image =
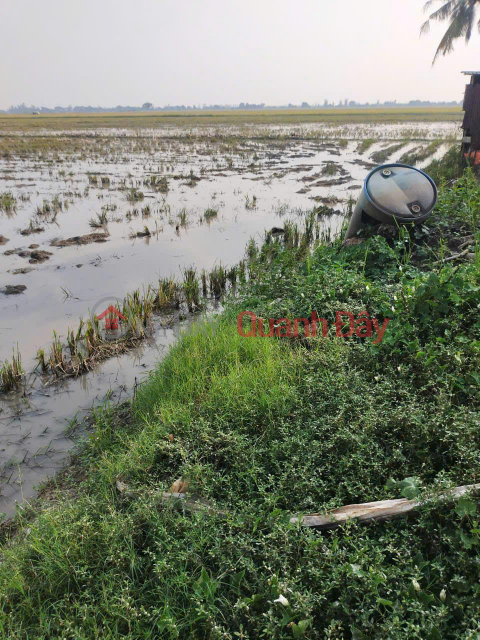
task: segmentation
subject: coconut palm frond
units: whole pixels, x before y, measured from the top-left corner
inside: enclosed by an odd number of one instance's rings
[[[428,33],[430,29],[431,21],[439,21],[444,20],[450,17],[454,12],[458,4],[459,0],[448,0],[442,7],[430,15],[426,22],[422,25],[421,30],[421,35]],[[428,11],[439,0],[429,0],[424,6],[424,12]],[[461,3],[464,0],[460,0]]]
[[[464,37],[466,42],[470,40],[472,33],[475,16],[477,0],[463,0],[456,9],[450,20],[450,25],[441,41],[434,58],[434,63],[440,54],[445,55],[453,51],[455,41],[460,38]]]
[[[471,0],[447,0],[443,5],[429,16],[429,20],[444,20],[450,17],[455,11],[460,6],[466,2],[468,2]],[[424,6],[424,11],[428,11],[434,4],[438,4],[439,0],[429,0]]]
[[[437,21],[450,20],[449,26],[439,45],[432,64],[434,64],[437,59],[440,55],[446,55],[453,51],[456,40],[463,37],[467,43],[470,40],[472,33],[476,15],[476,10],[480,3],[480,0],[447,0],[438,10],[431,14],[426,22],[422,25],[421,34],[426,34],[429,30],[431,21]],[[439,0],[429,0],[425,5],[424,9],[429,10]],[[480,20],[478,26],[480,32]]]

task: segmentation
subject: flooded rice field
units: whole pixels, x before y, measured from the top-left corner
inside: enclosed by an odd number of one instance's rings
[[[11,360],[13,348],[20,356],[25,377],[22,388],[0,394],[0,510],[11,516],[16,501],[32,498],[39,483],[61,466],[73,445],[72,435],[87,410],[109,398],[116,403],[127,398],[174,341],[180,325],[189,323],[189,315],[180,308],[166,319],[157,316],[148,339],[94,367],[84,375],[54,382],[32,372],[38,367],[38,349],[49,350],[54,330],[59,344],[66,344],[68,329],[76,330],[80,318],[88,318],[92,310],[122,299],[129,293],[168,278],[181,278],[188,268],[208,271],[219,265],[233,266],[243,258],[248,241],[252,237],[261,242],[267,229],[281,228],[287,218],[300,219],[317,207],[323,237],[331,238],[340,232],[345,215],[370,169],[379,164],[398,161],[423,167],[444,154],[459,134],[456,122],[372,125],[302,125],[175,127],[139,130],[111,129],[59,132],[26,131],[0,136],[0,361]]]

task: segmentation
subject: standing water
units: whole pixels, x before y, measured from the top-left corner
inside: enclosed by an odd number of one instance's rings
[[[18,347],[26,374],[35,370],[37,349],[49,347],[54,329],[61,340],[103,299],[123,298],[130,292],[168,277],[179,277],[188,266],[209,270],[216,265],[233,266],[243,257],[248,239],[263,240],[265,230],[282,226],[282,219],[300,217],[315,207],[329,207],[329,214],[320,219],[324,234],[333,237],[340,231],[348,204],[355,200],[368,171],[379,163],[417,159],[420,168],[447,151],[458,126],[454,123],[407,125],[289,125],[245,127],[169,128],[139,131],[111,130],[25,134],[9,133],[14,148],[0,162],[0,361],[9,358]],[[151,339],[129,352],[106,361],[83,376],[49,385],[40,376],[28,375],[25,391],[0,395],[0,510],[11,516],[16,502],[35,496],[35,487],[62,466],[74,443],[70,432],[89,409],[109,398],[116,403],[128,397],[175,341],[175,330],[158,326]]]

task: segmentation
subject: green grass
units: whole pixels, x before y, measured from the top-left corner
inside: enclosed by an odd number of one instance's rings
[[[218,215],[218,210],[211,208],[207,208],[204,213],[204,219],[207,220],[207,221],[217,217]]]
[[[457,179],[461,176],[460,155],[460,150],[458,145],[453,145],[441,160],[433,160],[425,170],[435,181],[439,185],[443,182]]]
[[[4,212],[7,214],[11,214],[15,212],[17,204],[17,200],[16,199],[11,192],[5,192],[0,194],[0,212]]]
[[[408,141],[404,141],[386,147],[372,154],[370,158],[374,163],[379,164],[384,164],[388,160],[403,147],[408,143]]]
[[[339,170],[339,166],[336,163],[332,162],[326,162],[326,163],[322,169],[321,174],[327,176],[332,176],[337,174]]]
[[[372,145],[375,144],[376,140],[372,138],[366,138],[359,143],[357,147],[357,153],[362,154],[369,150]]]
[[[427,159],[435,153],[439,147],[443,144],[443,140],[435,140],[426,145],[422,145],[402,155],[399,162],[406,164],[415,166],[417,163]]]
[[[480,465],[479,375],[480,327],[478,320],[480,269],[478,252],[465,264],[441,263],[445,242],[476,230],[480,190],[473,176],[466,176],[452,188],[442,190],[438,211],[413,248],[406,233],[391,245],[376,235],[359,246],[342,249],[339,242],[309,250],[306,242],[270,238],[258,249],[249,246],[248,271],[251,278],[227,302],[223,316],[184,335],[140,389],[131,413],[106,407],[95,414],[95,429],[77,461],[84,479],[79,487],[74,475],[43,510],[25,508],[12,541],[5,532],[0,569],[0,634],[8,639],[181,638],[189,639],[390,638],[409,639],[476,638],[480,616],[478,500],[468,498],[457,506],[436,504],[435,495],[447,487],[478,482]],[[265,318],[306,317],[315,309],[332,323],[336,310],[364,311],[378,318],[392,318],[381,346],[362,340],[317,339],[297,341],[240,337],[236,330],[236,313],[248,309]],[[400,497],[405,478],[419,497],[430,498],[416,517],[360,527],[353,522],[334,532],[317,533],[289,523],[290,514],[316,512],[350,503]],[[190,481],[189,492],[208,501],[224,513],[190,513],[161,503],[160,496],[179,477]],[[133,494],[121,493],[116,486],[119,479]]]
[[[21,356],[18,350],[18,344],[17,349],[13,349],[12,357],[11,360],[6,360],[0,368],[0,390],[9,392],[8,391],[19,388],[22,382],[24,373],[22,367]]]
[[[108,127],[132,128],[141,127],[155,127],[166,124],[170,125],[229,124],[260,124],[325,122],[342,123],[361,122],[403,122],[407,121],[418,122],[457,121],[461,119],[462,111],[460,107],[449,107],[405,108],[297,109],[261,110],[245,111],[239,110],[174,112],[176,111],[117,113],[32,115],[0,115],[0,132],[15,131],[66,130],[73,129],[86,130],[91,128]]]

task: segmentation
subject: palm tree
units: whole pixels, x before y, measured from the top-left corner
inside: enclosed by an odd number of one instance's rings
[[[450,24],[438,47],[433,63],[435,62],[440,54],[446,55],[453,51],[455,41],[459,38],[464,37],[466,42],[470,41],[476,18],[476,9],[480,4],[480,0],[429,0],[424,7],[427,12],[433,4],[443,1],[443,5],[438,10],[431,14],[427,21],[422,26],[421,33],[423,34],[429,31],[431,21],[434,20],[438,21],[449,20]],[[480,31],[480,20],[477,25]]]

